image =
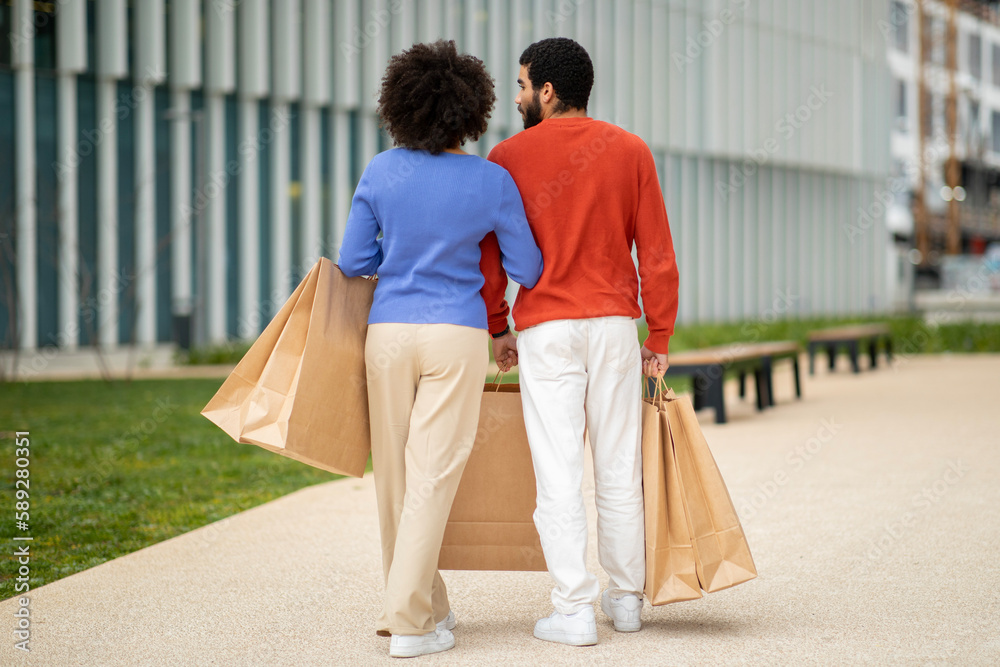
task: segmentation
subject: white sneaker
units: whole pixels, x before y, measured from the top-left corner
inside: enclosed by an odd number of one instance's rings
[[[448,614],[445,619],[438,623],[436,625],[437,630],[453,630],[456,626],[456,619],[454,613],[450,610]]]
[[[607,616],[613,619],[616,631],[623,632],[634,632],[641,629],[641,611],[643,603],[639,597],[633,594],[628,594],[619,599],[612,599],[606,589],[602,596],[601,608]]]
[[[455,644],[454,635],[447,629],[438,629],[422,635],[392,635],[389,653],[391,657],[412,657],[444,651],[453,648]]]
[[[534,636],[539,639],[576,646],[585,646],[597,644],[598,640],[595,616],[593,607],[588,606],[570,615],[564,615],[554,611],[549,617],[541,619],[536,623],[534,630]]]

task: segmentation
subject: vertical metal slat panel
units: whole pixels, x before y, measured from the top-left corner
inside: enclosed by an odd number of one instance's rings
[[[329,104],[332,98],[330,89],[331,81],[330,63],[331,33],[331,10],[329,0],[304,0],[303,11],[302,67],[303,71],[303,100],[308,104],[323,106]]]
[[[98,0],[96,8],[97,56],[97,66],[96,70],[99,77],[119,79],[124,78],[128,75],[127,50],[128,44],[127,16],[125,0]]]
[[[239,94],[243,99],[264,97],[268,94],[270,85],[269,48],[269,6],[267,0],[244,0],[238,7],[238,33],[239,73],[238,89]]]
[[[58,21],[56,27],[57,51],[57,66],[60,71],[80,73],[87,69],[87,41],[86,0],[63,0],[59,10]]]
[[[206,33],[205,40],[205,87],[207,93],[228,94],[235,90],[235,8],[227,5],[221,6],[211,2],[206,4],[204,17]]]
[[[171,0],[169,17],[170,25],[169,74],[171,87],[175,89],[194,89],[202,84],[202,41],[199,37],[201,24],[200,5],[199,0]]]
[[[361,51],[367,39],[360,24],[359,6],[357,0],[336,0],[334,6],[332,35],[335,41],[335,47],[332,54],[332,99],[338,109],[357,108],[360,100],[360,78],[362,62]]]
[[[272,38],[273,44],[272,53],[272,78],[271,87],[273,98],[282,101],[295,101],[301,96],[301,39],[302,35],[301,0],[272,0],[271,13]]]

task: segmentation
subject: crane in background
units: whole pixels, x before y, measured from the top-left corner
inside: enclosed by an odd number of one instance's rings
[[[917,185],[912,200],[915,244],[920,256],[920,265],[926,268],[931,262],[931,253],[942,248],[946,254],[955,255],[962,253],[963,209],[962,203],[966,196],[963,180],[963,168],[958,156],[958,14],[960,10],[994,23],[998,22],[996,0],[942,0],[945,7],[943,30],[935,29],[932,12],[928,11],[928,0],[916,0],[918,34],[920,51],[917,61],[918,110],[920,121],[917,135],[919,168]],[[939,84],[942,74],[946,79],[946,92],[944,96],[944,135],[947,151],[943,164],[944,188],[942,192],[947,202],[946,212],[943,220],[932,216],[927,196],[928,170],[937,168],[938,160],[928,160],[928,139],[932,134],[934,112],[931,79],[936,77]],[[971,211],[979,226],[990,218],[989,211]],[[968,158],[973,158],[977,148],[982,152],[982,145],[973,146],[974,141],[967,141]],[[938,61],[933,69],[927,67],[937,53],[944,53],[943,62]],[[968,136],[973,137],[979,133],[973,130]]]

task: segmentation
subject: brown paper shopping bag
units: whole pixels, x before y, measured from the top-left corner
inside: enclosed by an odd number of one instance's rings
[[[295,306],[298,302],[309,281],[311,274],[299,284],[285,303],[237,365],[229,376],[201,413],[221,428],[234,440],[239,441],[249,406],[248,399],[256,384]]]
[[[695,554],[684,502],[673,445],[671,441],[665,401],[647,398],[642,405],[642,467],[645,516],[646,580],[644,595],[653,606],[694,599],[702,597],[697,574]]]
[[[747,541],[727,488],[702,431],[689,397],[676,397],[669,389],[666,397],[666,415],[676,460],[695,552],[698,578],[701,588],[708,592],[719,591],[753,579],[757,574]]]
[[[201,413],[239,442],[257,445],[320,469],[359,477],[363,475],[370,448],[370,439],[364,354],[368,318],[376,281],[345,276],[332,262],[322,257],[311,270]]]
[[[482,399],[478,431],[455,498],[446,528],[439,559],[439,568],[455,570],[499,570],[544,571],[546,566],[538,534],[533,521],[536,496],[535,476],[525,428],[518,384],[490,385],[485,387]]]

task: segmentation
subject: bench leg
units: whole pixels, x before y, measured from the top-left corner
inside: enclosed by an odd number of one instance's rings
[[[884,338],[885,350],[887,362],[891,364],[893,360],[892,345],[892,341],[891,336],[885,336]]]
[[[739,374],[739,395],[741,399],[746,397],[746,373],[741,371]]]
[[[799,361],[798,356],[793,359],[793,366],[794,378],[796,397],[800,400],[802,395],[801,390],[800,372]]]
[[[693,405],[695,411],[698,411],[705,407],[706,390],[707,378],[700,375],[692,377]]]
[[[765,396],[765,405],[772,408],[775,404],[773,389],[773,366],[771,357],[764,357],[761,361],[761,366],[764,379]]]
[[[706,397],[708,405],[715,409],[715,423],[720,424],[726,423],[726,417],[723,388],[724,384],[724,376],[709,379],[706,389]]]
[[[875,370],[878,365],[877,355],[878,357],[878,345],[879,337],[873,337],[869,342],[869,349],[870,369]]]
[[[815,364],[816,344],[810,341],[808,344],[809,366],[809,374],[814,376],[815,372]]]
[[[860,373],[859,360],[858,361],[859,351],[859,344],[857,340],[854,340],[849,343],[848,347],[851,361],[852,370],[855,374]]]
[[[831,373],[835,370],[837,347],[835,344],[830,344],[826,346],[826,350],[828,355],[828,368]]]
[[[763,368],[759,368],[754,370],[756,393],[756,407],[758,411],[761,411],[769,405],[769,393],[768,388],[767,375]]]

